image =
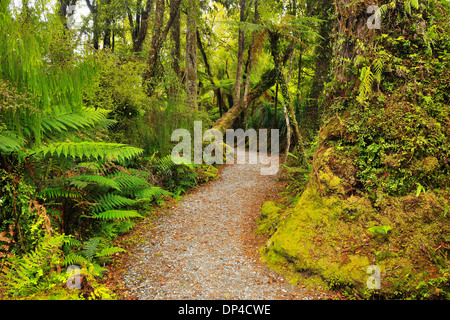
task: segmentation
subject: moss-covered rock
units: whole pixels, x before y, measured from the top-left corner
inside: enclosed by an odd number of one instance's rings
[[[277,227],[280,223],[281,214],[284,210],[273,201],[267,201],[262,205],[261,210],[260,216],[258,220],[258,224],[259,226],[257,230],[260,233],[266,236],[270,236],[276,231]]]
[[[374,295],[382,295],[386,297],[424,297],[432,291],[435,296],[445,296],[445,289],[448,284],[448,250],[438,246],[444,238],[450,234],[450,221],[439,208],[450,205],[445,196],[433,194],[417,197],[413,196],[389,198],[390,202],[380,210],[373,207],[370,200],[365,197],[353,196],[344,198],[339,194],[325,196],[321,195],[317,183],[312,183],[302,194],[295,206],[284,211],[272,203],[266,203],[263,208],[261,229],[268,230],[270,220],[270,230],[276,230],[261,250],[263,259],[268,265],[278,269],[288,267],[292,281],[307,284],[314,284],[327,289],[338,289],[350,294],[368,298]],[[371,275],[366,272],[371,265],[377,266],[380,271],[381,290],[372,290],[367,287],[367,281]],[[380,226],[388,226],[392,229],[383,236],[377,235],[367,229]],[[279,220],[280,216],[286,217],[284,221]],[[274,226],[273,221],[278,221],[278,225]]]

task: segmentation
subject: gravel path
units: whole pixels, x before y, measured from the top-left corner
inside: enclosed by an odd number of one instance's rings
[[[264,176],[260,174],[260,165],[244,164],[236,164],[223,166],[219,178],[200,187],[158,218],[154,227],[146,235],[146,242],[133,252],[128,268],[123,277],[123,283],[130,290],[128,294],[140,299],[257,299],[317,299],[326,298],[325,294],[313,292],[287,284],[281,276],[265,267],[259,260],[258,249],[259,244],[253,231],[260,207],[270,192],[276,192],[276,176]]]

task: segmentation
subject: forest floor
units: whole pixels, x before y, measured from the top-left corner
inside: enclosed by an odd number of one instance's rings
[[[265,239],[255,233],[256,220],[259,215],[261,205],[278,194],[281,183],[277,181],[276,175],[263,176],[260,172],[260,164],[235,164],[221,166],[218,179],[211,181],[192,190],[179,202],[162,210],[157,216],[140,228],[141,243],[133,248],[122,263],[121,272],[112,276],[121,278],[121,296],[125,299],[177,300],[182,299],[252,299],[260,300],[295,299],[307,300],[314,299],[328,299],[337,297],[332,293],[313,291],[289,284],[282,276],[267,268],[260,260],[258,251]]]

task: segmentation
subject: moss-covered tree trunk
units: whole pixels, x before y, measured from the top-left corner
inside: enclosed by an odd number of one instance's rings
[[[198,87],[197,76],[197,34],[196,36],[197,28],[197,21],[196,23],[197,15],[197,0],[188,0],[187,17],[186,45],[185,57],[186,71],[186,104],[194,111],[198,111],[197,94]]]
[[[260,81],[253,88],[248,94],[247,99],[247,104],[243,104],[243,99],[241,99],[239,103],[231,108],[220,118],[216,122],[213,128],[217,129],[223,132],[225,132],[226,129],[231,127],[233,123],[240,115],[245,109],[245,107],[261,96],[265,92],[271,88],[276,82],[276,69],[271,69],[263,74]]]
[[[320,106],[319,102],[325,83],[329,81],[329,73],[331,65],[332,55],[332,39],[329,35],[331,34],[333,27],[333,21],[330,17],[330,9],[334,7],[334,1],[330,0],[321,0],[320,5],[311,9],[310,15],[314,15],[323,20],[320,25],[319,34],[322,37],[315,51],[315,69],[313,82],[311,87],[310,100],[311,101],[305,114],[307,118],[307,123],[315,130],[319,129],[320,110]],[[301,74],[299,69],[299,80],[300,82]]]

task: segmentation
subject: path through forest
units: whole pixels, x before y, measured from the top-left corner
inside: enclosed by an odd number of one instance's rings
[[[201,186],[187,196],[174,207],[161,215],[145,237],[146,241],[134,251],[122,280],[129,291],[128,295],[140,299],[319,299],[327,298],[327,294],[308,291],[288,284],[281,276],[265,267],[260,261],[258,251],[260,242],[254,232],[255,221],[268,194],[275,193],[277,184],[276,175],[264,176],[260,174],[260,164],[234,164],[224,166],[218,179]]]

